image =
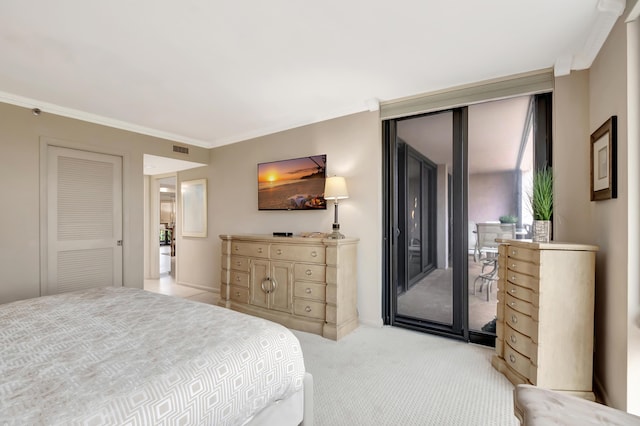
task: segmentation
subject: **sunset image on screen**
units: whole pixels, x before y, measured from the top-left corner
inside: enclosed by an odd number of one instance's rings
[[[326,155],[313,156],[260,164],[258,166],[258,204],[260,210],[270,210],[319,209],[327,208],[323,196],[326,167]]]

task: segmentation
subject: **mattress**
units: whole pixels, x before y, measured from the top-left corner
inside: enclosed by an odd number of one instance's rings
[[[301,391],[305,370],[300,343],[291,332],[278,324],[215,306],[129,288],[107,287],[19,301],[0,306],[0,424],[132,424],[202,424],[231,425],[242,424],[268,406]]]

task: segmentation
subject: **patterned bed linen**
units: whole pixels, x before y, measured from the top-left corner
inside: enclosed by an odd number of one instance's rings
[[[241,424],[265,407],[302,389],[305,369],[300,345],[296,337],[281,325],[219,307],[152,293],[136,289],[108,287],[14,302],[0,306],[0,424],[84,424],[88,425],[121,424],[189,424],[232,425]]]

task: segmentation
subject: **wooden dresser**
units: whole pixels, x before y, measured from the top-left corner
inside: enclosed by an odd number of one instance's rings
[[[499,240],[498,277],[498,296],[496,330],[496,352],[491,364],[515,384],[531,384],[541,387],[566,392],[591,400],[595,399],[592,389],[595,260],[596,246],[564,243],[534,243],[522,240]]]
[[[273,237],[266,235],[220,235],[222,242],[222,265],[220,294],[222,306],[280,323],[290,328],[318,334],[336,341],[358,326],[357,306],[357,239],[349,238],[337,240],[317,238],[287,237]]]

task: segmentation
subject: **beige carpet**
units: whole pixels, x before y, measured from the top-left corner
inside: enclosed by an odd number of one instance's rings
[[[506,378],[491,367],[490,360],[494,349],[394,327],[377,328],[362,326],[337,342],[304,332],[293,331],[301,342],[307,369],[314,377],[315,426],[333,425],[466,425],[480,426],[485,425],[519,425],[513,414],[512,385]]]

